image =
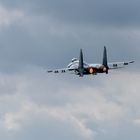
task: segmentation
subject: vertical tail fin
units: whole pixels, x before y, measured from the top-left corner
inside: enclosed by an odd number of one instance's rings
[[[84,72],[84,68],[83,59],[83,53],[81,48],[80,50],[79,63],[79,68],[78,66],[79,71],[79,75],[82,77]]]
[[[103,68],[104,70],[102,71],[106,72],[107,75],[108,73],[109,66],[108,68],[108,66],[107,53],[106,47],[104,46],[103,59],[103,63],[101,64],[105,67]]]
[[[107,53],[106,47],[104,46],[103,59],[103,63],[102,63],[105,67],[109,67],[108,66]]]

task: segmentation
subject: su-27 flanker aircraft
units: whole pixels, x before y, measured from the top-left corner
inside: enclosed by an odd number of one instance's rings
[[[117,69],[122,68],[131,63],[134,63],[134,61],[118,62],[108,63],[107,56],[107,51],[105,45],[104,47],[103,56],[103,60],[102,64],[90,64],[86,63],[83,59],[83,54],[82,49],[80,49],[80,53],[79,60],[77,58],[73,58],[71,62],[67,67],[67,68],[52,70],[48,70],[48,73],[63,73],[70,72],[80,76],[81,77],[83,77],[85,75],[96,75],[98,73],[104,73],[108,74],[108,71],[112,69]]]

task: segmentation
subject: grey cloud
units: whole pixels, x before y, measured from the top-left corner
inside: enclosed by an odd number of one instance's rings
[[[75,22],[68,22],[71,18],[64,14],[71,14],[73,18],[76,15],[72,12],[64,12],[63,7],[59,9],[59,4],[65,7],[63,3],[67,4],[66,9],[67,10],[67,6],[71,7],[68,10],[72,10],[71,6],[76,7],[82,12],[86,12],[90,11],[90,6],[93,1],[87,1],[89,2],[82,1],[78,4],[77,0],[73,6],[73,2],[65,2],[60,1],[60,3],[52,1],[47,1],[48,8],[43,8],[44,5],[46,6],[44,1],[42,1],[43,5],[38,3],[40,1],[29,2],[30,12],[25,10],[24,6],[20,2],[14,1],[16,4],[8,11],[12,10],[17,9],[23,12],[24,18],[20,21],[13,24],[8,27],[1,28],[0,37],[0,44],[1,48],[0,55],[0,62],[1,71],[6,72],[12,72],[17,71],[27,65],[36,65],[41,66],[45,68],[54,68],[65,67],[73,57],[79,57],[79,49],[83,48],[85,60],[88,62],[96,63],[100,63],[102,60],[102,50],[104,45],[108,47],[109,60],[116,61],[128,60],[130,59],[139,60],[139,40],[138,36],[139,34],[139,30],[135,28],[120,28],[99,26],[92,25],[86,24],[79,24],[84,22],[82,21],[78,24],[76,23],[77,19],[74,19]],[[34,10],[40,14],[36,14],[32,10],[36,6],[46,10],[51,11],[50,12],[40,12],[40,10]],[[78,7],[85,7],[87,2],[89,6],[88,10],[82,10]],[[67,22],[61,20],[61,15],[69,19]],[[52,13],[53,12],[59,15],[50,14],[52,9]],[[92,19],[94,17],[89,14],[88,16]],[[29,3],[25,1],[24,5]],[[62,10],[62,14],[58,13]],[[9,7],[5,7],[6,10]],[[84,21],[84,15],[82,18]],[[7,5],[9,2],[7,0]],[[34,14],[30,14],[33,12]]]
[[[18,139],[23,140],[27,139],[28,140],[34,139],[35,140],[39,140],[41,138],[43,140],[50,139],[48,140],[62,139],[66,139],[70,140],[73,139],[82,140],[86,140],[78,134],[73,130],[73,128],[70,123],[64,122],[60,120],[57,120],[57,119],[45,116],[40,116],[36,114],[31,114],[37,116],[28,120],[31,122],[24,122],[24,126],[23,127],[15,136],[11,137],[11,139]],[[39,115],[43,115],[45,114],[41,114]],[[30,117],[32,117],[31,115]]]
[[[137,0],[133,1],[116,1],[112,0],[102,1],[95,0],[95,1],[90,0],[86,1],[85,0],[67,1],[63,0],[59,1],[53,0],[49,0],[45,1],[43,0],[39,1],[37,0],[35,1],[24,1],[24,5],[21,1],[9,1],[3,2],[13,7],[16,6],[23,7],[28,11],[29,9],[30,13],[40,13],[45,15],[48,14],[61,21],[62,20],[69,23],[72,22],[80,24],[84,23],[87,24],[93,24],[105,26],[103,25],[112,26],[139,26],[139,12],[140,6],[139,8],[140,2]]]
[[[47,136],[51,139],[66,139],[73,138],[85,140],[90,139],[100,140],[101,138],[110,139],[114,137],[121,139],[121,135],[127,137],[132,136],[137,138],[139,135],[135,130],[137,126],[134,125],[133,122],[137,117],[138,119],[140,114],[139,109],[139,93],[136,91],[139,91],[139,73],[132,74],[131,72],[118,72],[110,73],[110,76],[103,75],[94,77],[85,77],[82,79],[77,78],[72,75],[60,76],[55,75],[45,76],[39,68],[33,68],[29,67],[18,74],[10,74],[0,75],[1,81],[5,81],[6,76],[7,80],[5,83],[5,89],[10,89],[11,81],[13,81],[12,85],[15,90],[12,95],[11,93],[5,95],[1,94],[0,96],[1,116],[0,120],[1,126],[6,133],[10,134],[9,138],[3,134],[0,136],[3,137],[7,140],[10,138],[13,139],[38,139],[41,135],[44,140]],[[128,129],[124,126],[128,125]],[[132,132],[128,134],[131,129]],[[118,132],[116,136],[116,131]]]
[[[139,59],[139,47],[138,49],[139,40],[140,39],[136,38],[137,34],[131,34],[131,31],[122,31],[114,29],[108,30],[109,29],[100,30],[102,29],[97,30],[91,27],[87,28],[87,27],[68,26],[64,25],[60,30],[59,27],[53,26],[53,22],[51,25],[57,33],[53,33],[49,29],[50,25],[46,21],[42,20],[46,23],[46,30],[44,25],[42,28],[42,24],[36,24],[33,22],[37,22],[37,18],[32,22],[26,25],[21,26],[12,26],[12,27],[2,31],[0,35],[1,37],[0,41],[1,47],[0,55],[1,67],[1,71],[16,71],[16,67],[22,68],[27,65],[36,65],[41,66],[45,68],[54,68],[65,67],[73,57],[79,57],[79,48],[83,48],[84,53],[84,57],[87,62],[96,63],[100,63],[102,60],[102,56],[103,46],[107,44],[109,61],[119,61],[132,59],[137,60]],[[62,35],[58,32],[64,32]]]

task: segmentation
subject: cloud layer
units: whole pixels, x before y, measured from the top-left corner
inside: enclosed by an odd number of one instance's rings
[[[104,80],[101,76],[89,78],[85,77],[81,82],[79,78],[74,79],[69,76],[69,80],[67,83],[64,79],[68,77],[54,76],[44,76],[41,72],[39,68],[29,68],[28,71],[25,71],[18,74],[11,75],[3,74],[0,75],[1,79],[1,84],[0,88],[1,92],[0,98],[1,102],[1,130],[1,135],[3,139],[36,139],[38,140],[41,136],[43,140],[47,137],[51,139],[81,139],[85,140],[97,139],[97,140],[102,138],[107,139],[118,138],[122,135],[127,136],[133,136],[136,134],[135,138],[138,139],[139,133],[135,132],[135,129],[139,129],[139,105],[140,99],[138,91],[139,91],[139,73],[133,74],[122,72],[124,73],[110,73],[110,76],[104,76],[103,74]],[[120,130],[117,137],[116,131]],[[79,81],[79,85],[75,85]],[[94,84],[96,80],[98,84]],[[84,85],[80,88],[79,87],[80,85]],[[32,71],[32,75],[29,71]],[[8,134],[5,137],[5,133]],[[128,81],[128,76],[130,80]],[[128,134],[127,132],[131,130]]]

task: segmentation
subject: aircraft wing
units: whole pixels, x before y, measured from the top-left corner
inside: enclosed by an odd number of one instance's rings
[[[132,63],[134,63],[134,61],[126,61],[124,62],[116,62],[108,63],[109,70],[110,69],[116,69],[123,68],[128,65]]]
[[[48,73],[63,73],[75,71],[78,69],[76,68],[63,68],[61,69],[57,69],[51,70],[47,70]]]

